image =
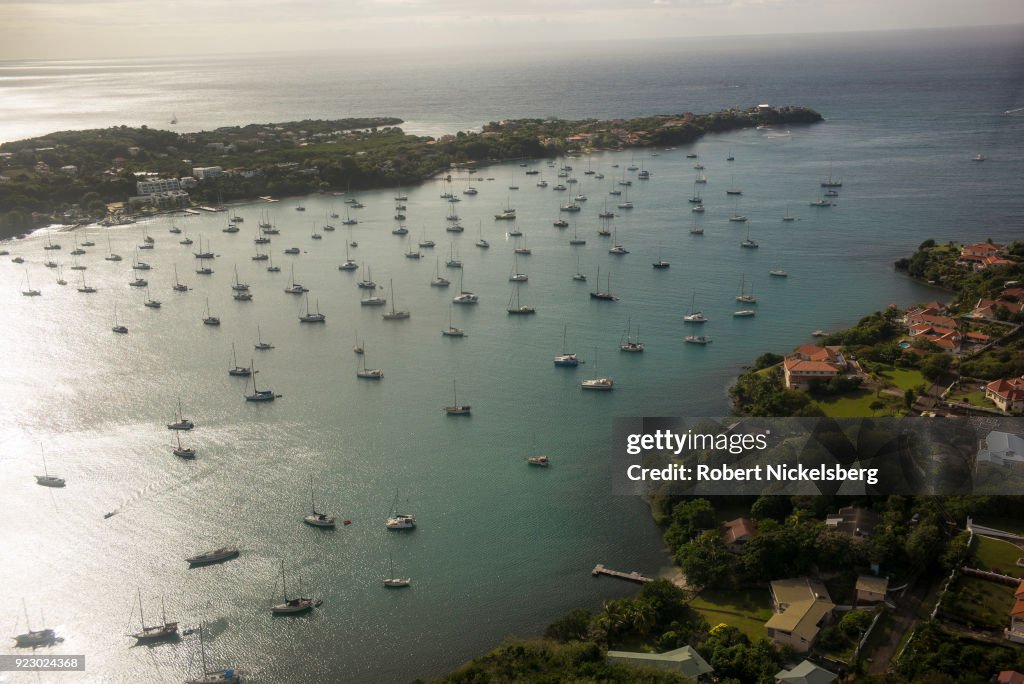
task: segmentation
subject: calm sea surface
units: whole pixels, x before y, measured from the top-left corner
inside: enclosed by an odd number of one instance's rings
[[[239,206],[242,232],[225,235],[229,213],[173,218],[196,245],[181,246],[167,217],[129,226],[54,235],[62,251],[44,251],[46,235],[2,245],[27,263],[0,262],[0,375],[6,395],[0,406],[0,614],[6,635],[24,631],[23,598],[33,627],[54,626],[66,641],[47,653],[86,653],[87,675],[43,675],[42,681],[178,681],[200,670],[198,641],[135,648],[125,632],[139,627],[135,591],[141,588],[148,623],[159,618],[161,595],[169,618],[190,626],[206,621],[209,665],[238,667],[251,681],[402,681],[443,672],[513,635],[532,635],[573,606],[595,607],[634,588],[588,576],[595,563],[656,574],[670,565],[642,501],[610,496],[608,441],[612,416],[723,414],[729,380],[761,351],[791,349],[817,328],[835,329],[892,302],[904,305],[942,296],[893,272],[891,263],[924,241],[1024,238],[1024,119],[1010,111],[1024,106],[1021,32],[1007,29],[953,33],[564,47],[521,54],[392,57],[260,56],[241,59],[0,63],[0,139],[120,123],[162,126],[176,113],[183,131],[247,122],[371,115],[399,115],[413,132],[443,133],[517,116],[612,117],[771,103],[812,105],[828,119],[818,126],[717,135],[676,150],[603,153],[569,161],[587,202],[562,231],[552,226],[569,194],[552,192],[557,169],[531,161],[551,185],[541,190],[517,163],[482,168],[476,197],[464,196],[465,176],[452,184],[465,233],[448,233],[441,181],[406,189],[408,238],[392,235],[395,190],[361,193],[357,227],[321,231],[331,211],[345,217],[344,197],[321,196]],[[360,307],[359,273],[339,272],[350,238],[359,242],[349,253],[412,319],[384,322],[379,308]],[[629,255],[612,256],[596,215],[625,173],[634,207],[610,223]],[[285,559],[289,590],[324,598],[322,607],[304,618],[272,620],[268,607],[280,597],[280,560]],[[259,384],[283,395],[270,405],[245,403],[246,380],[227,376],[233,343],[242,366],[254,359]],[[476,307],[453,307],[453,324],[466,329],[465,339],[442,338],[461,273],[444,265],[451,253],[464,261],[464,286],[481,297]],[[182,437],[199,452],[193,463],[170,454],[177,399],[198,427]],[[183,557],[226,544],[239,544],[242,557],[220,566],[188,571]],[[329,532],[303,526],[312,474],[317,505],[353,523]],[[261,213],[282,230],[267,247],[279,274],[251,259]],[[706,348],[682,343],[692,299],[708,318]],[[284,293],[293,269],[327,324],[299,324],[306,300]],[[393,533],[383,527],[398,491],[400,507],[420,520],[414,533]],[[512,268],[529,274],[518,295],[537,315],[508,317]],[[129,287],[135,258],[149,262],[150,295],[164,307],[145,309],[146,291]],[[689,212],[695,172],[691,151],[705,164],[704,216]],[[367,364],[385,371],[382,382],[357,380],[354,341],[365,341]],[[829,173],[844,182],[833,208],[809,207]],[[732,318],[741,281],[760,299],[753,319]],[[69,486],[51,491],[33,484],[43,467],[40,451]],[[553,367],[563,335],[587,363],[575,369]],[[623,354],[616,347],[629,324],[648,345],[644,354]],[[578,382],[599,374],[615,378],[614,393],[582,393]],[[195,274],[199,238],[217,254],[210,277]],[[617,304],[590,300],[598,270],[618,296]],[[519,243],[493,215],[509,204],[518,210]],[[380,586],[391,561],[413,587],[391,592]],[[250,303],[231,299],[234,267],[255,296]],[[472,417],[446,417],[454,382]],[[421,261],[404,257],[423,238],[438,243]],[[525,458],[549,453],[553,468],[530,469]],[[62,263],[66,287],[42,264],[50,257]],[[97,244],[76,260],[69,253],[86,235]],[[430,288],[437,262],[452,287]],[[624,170],[633,161],[652,173],[647,182]],[[254,352],[258,329],[275,350]],[[192,291],[173,293],[174,269]],[[207,303],[220,328],[201,324]],[[115,313],[131,334],[111,333]],[[522,242],[533,251],[514,261],[513,249]],[[135,253],[148,232],[156,249]],[[726,220],[736,210],[750,217],[744,225]],[[658,257],[672,262],[667,271],[650,268]],[[23,297],[27,279],[43,296]],[[738,202],[724,193],[731,185],[744,191]],[[97,294],[79,294],[83,276]],[[574,229],[587,245],[568,246]],[[739,248],[748,233],[759,249]],[[110,248],[125,261],[104,261]]]

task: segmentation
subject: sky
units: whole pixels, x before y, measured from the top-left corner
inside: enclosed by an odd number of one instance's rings
[[[268,0],[0,0],[0,59],[68,59],[282,52],[311,49],[372,51],[405,48],[451,51],[492,46],[528,46],[536,43],[673,38],[695,36],[734,36],[912,29],[1024,23],[1024,2],[1017,0]]]

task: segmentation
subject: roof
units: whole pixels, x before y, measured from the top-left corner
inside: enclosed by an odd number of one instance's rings
[[[1018,599],[1010,610],[1009,615],[1015,618],[1024,618],[1024,600]]]
[[[1007,670],[999,672],[997,679],[997,684],[1024,684],[1024,674],[1013,670]]]
[[[826,372],[839,373],[841,369],[835,364],[828,361],[806,361],[794,356],[785,359],[784,366],[790,373],[813,372]]]
[[[805,659],[800,663],[789,670],[783,670],[775,675],[775,681],[780,683],[793,684],[829,684],[837,679],[837,675],[830,672]]]
[[[1021,581],[1016,590],[1014,594],[1018,599],[1024,599],[1024,580]]]
[[[750,519],[741,517],[724,523],[722,533],[723,540],[725,544],[733,544],[740,540],[753,536],[756,530],[756,524]]]
[[[869,535],[880,520],[880,516],[872,510],[860,507],[848,506],[839,509],[838,513],[827,515],[826,523],[833,524],[840,531],[852,536],[858,534]]]
[[[1019,378],[1001,379],[990,382],[986,386],[986,391],[994,394],[1008,400],[1016,401],[1024,398],[1024,377]]]
[[[990,452],[1001,453],[1012,452],[1024,456],[1024,439],[1016,435],[1010,433],[995,431],[991,431],[985,438],[986,447]],[[1024,581],[1021,585],[1024,586]]]
[[[881,594],[885,594],[888,587],[888,578],[879,577],[867,575],[862,575],[857,578],[855,587],[857,591],[864,591]]]
[[[766,629],[775,629],[796,634],[809,642],[813,641],[819,631],[818,624],[825,615],[831,613],[835,606],[831,601],[827,590],[822,583],[803,577],[771,582],[770,585],[773,596],[781,611],[773,615],[765,624]]]
[[[622,661],[654,665],[663,667],[681,672],[684,676],[695,679],[702,675],[710,673],[714,670],[691,646],[687,645],[674,650],[659,654],[623,651],[607,651],[607,657],[609,661]]]

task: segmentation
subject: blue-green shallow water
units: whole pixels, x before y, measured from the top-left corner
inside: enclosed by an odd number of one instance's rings
[[[315,242],[309,234],[333,208],[344,216],[343,197],[306,197],[302,214],[293,200],[242,207],[242,233],[224,235],[228,214],[175,219],[197,245],[179,246],[166,218],[122,228],[88,230],[98,245],[80,260],[97,295],[78,294],[65,234],[61,253],[44,252],[42,236],[3,246],[27,258],[26,267],[0,262],[1,351],[6,399],[0,407],[0,462],[3,625],[13,633],[23,596],[37,628],[40,610],[67,641],[51,652],[89,654],[88,675],[50,675],[47,681],[176,681],[199,668],[196,641],[138,649],[124,636],[135,589],[141,585],[150,623],[164,594],[170,619],[216,624],[207,648],[212,663],[237,666],[253,681],[402,681],[448,669],[514,634],[533,634],[568,609],[632,591],[633,587],[588,576],[594,563],[655,573],[669,564],[642,503],[610,496],[607,445],[613,415],[722,414],[726,387],[739,368],[764,350],[788,350],[816,328],[834,329],[887,304],[923,301],[939,294],[893,273],[891,263],[926,239],[1020,238],[1021,119],[1000,115],[1020,93],[1013,41],[991,44],[966,62],[956,43],[915,58],[898,48],[865,57],[821,51],[818,69],[781,68],[796,58],[773,52],[759,60],[740,52],[722,66],[764,83],[770,100],[809,103],[827,114],[825,125],[706,138],[693,147],[706,167],[704,237],[690,235],[693,164],[682,149],[635,155],[653,177],[628,189],[636,209],[614,221],[618,239],[633,253],[614,258],[596,232],[606,192],[634,155],[602,153],[589,160],[604,182],[583,175],[587,159],[570,160],[589,200],[575,221],[586,246],[569,247],[571,231],[551,227],[567,194],[538,189],[516,164],[481,169],[476,198],[463,197],[464,179],[453,184],[466,233],[447,234],[441,182],[406,189],[409,238],[391,235],[394,191],[362,193],[352,255],[384,289],[393,278],[400,308],[413,312],[408,322],[383,322],[380,309],[359,307],[358,273],[338,272],[350,232],[342,226]],[[538,308],[534,317],[507,316],[514,243],[492,217],[508,203],[517,208],[530,256],[519,256],[521,302]],[[324,598],[324,607],[304,619],[270,619],[281,558],[285,558],[290,586]],[[467,330],[465,340],[441,337],[460,274],[443,266],[450,243],[465,263],[465,287],[481,295],[478,307],[454,307],[454,324]],[[143,308],[144,293],[128,287],[130,263],[145,228],[157,241],[146,276],[162,310]],[[245,380],[226,376],[234,341],[240,364],[255,358],[259,383],[284,395],[270,406],[245,403]],[[179,396],[198,428],[183,438],[200,451],[192,464],[172,457],[169,423]],[[299,324],[301,299],[283,293],[292,266],[328,319],[323,326]],[[665,93],[684,70],[640,60],[631,67],[647,93]],[[279,274],[250,259],[261,209],[283,230],[269,246]],[[694,291],[714,342],[706,347],[685,346],[682,319]],[[354,523],[330,533],[303,526],[312,473],[319,506]],[[222,566],[187,571],[182,557],[228,543],[240,544],[243,556]],[[382,524],[396,491],[421,524],[413,533],[387,532]],[[452,288],[430,288],[436,260],[403,257],[426,230]],[[831,163],[844,185],[833,209],[810,208]],[[385,369],[383,382],[358,381],[351,346],[365,339],[368,365]],[[741,277],[759,298],[755,319],[733,320]],[[219,254],[212,277],[193,274],[199,235]],[[69,479],[64,491],[36,487],[42,443],[51,471]],[[588,361],[577,370],[552,367],[566,327],[569,346]],[[648,351],[629,356],[616,349],[628,321],[639,329]],[[620,298],[616,304],[589,300],[598,266]],[[616,379],[613,393],[582,393],[577,383],[600,373]],[[453,378],[473,417],[445,417]],[[256,298],[240,304],[229,297],[235,264]],[[382,588],[390,553],[397,574],[413,577],[408,591]],[[724,192],[733,182],[745,192],[738,203],[749,224],[727,222],[736,205]],[[698,97],[727,99],[733,79],[726,77]],[[49,255],[64,263],[65,288],[41,264]],[[550,470],[530,469],[524,459],[542,452],[553,458]],[[256,324],[277,349],[255,353]],[[200,323],[207,296],[221,328]],[[107,234],[125,262],[104,262]],[[21,297],[26,270],[42,298]],[[129,336],[110,333],[115,304]],[[173,265],[192,292],[172,293]],[[475,248],[478,222],[492,248]],[[554,99],[535,105],[540,112],[562,111]],[[748,228],[760,249],[740,249]],[[665,272],[650,268],[659,256],[673,262]],[[573,282],[578,260],[589,283]],[[555,170],[534,162],[553,186]],[[787,280],[768,277],[772,268],[786,268]],[[782,224],[787,205],[799,221]]]

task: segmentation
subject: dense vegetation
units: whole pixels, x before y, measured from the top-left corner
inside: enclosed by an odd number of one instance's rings
[[[269,196],[412,185],[452,167],[496,160],[551,157],[581,150],[670,145],[689,143],[705,134],[769,123],[814,123],[823,117],[806,108],[784,108],[765,112],[733,110],[710,114],[648,117],[617,121],[540,119],[512,120],[488,123],[481,132],[462,132],[437,138],[408,135],[396,126],[402,120],[389,118],[300,121],[277,124],[257,124],[190,133],[121,126],[87,131],[66,131],[0,145],[0,237],[15,234],[49,221],[84,221],[105,216],[108,203],[123,202],[135,194],[138,172],[173,178],[191,176],[193,167],[219,166],[237,172],[202,181],[189,192],[194,200],[204,203]]]

